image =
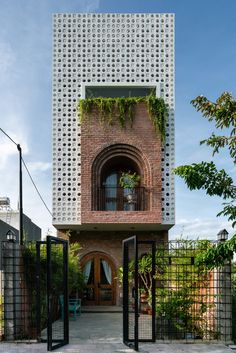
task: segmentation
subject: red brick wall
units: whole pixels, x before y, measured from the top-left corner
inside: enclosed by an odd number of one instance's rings
[[[128,123],[126,128],[122,129],[117,123],[112,126],[101,126],[98,120],[96,111],[94,111],[88,119],[82,124],[81,131],[81,214],[82,224],[107,223],[130,223],[143,224],[147,223],[156,224],[161,224],[161,147],[160,138],[157,137],[149,117],[145,103],[139,103],[136,108],[134,122],[131,128]],[[141,166],[142,174],[141,185],[148,189],[150,196],[149,204],[151,208],[147,211],[135,211],[125,212],[119,211],[115,212],[103,211],[92,211],[92,166],[96,158],[103,149],[115,144],[127,144],[133,146],[139,150],[139,159],[143,161]]]
[[[112,259],[115,267],[116,277],[118,268],[121,266],[123,261],[122,256],[122,241],[127,238],[133,235],[129,232],[104,231],[104,232],[81,231],[80,233],[72,232],[70,240],[72,242],[79,242],[82,247],[80,254],[80,259],[83,260],[83,257],[93,252],[101,252],[109,255]],[[158,231],[156,232],[135,232],[139,240],[154,240],[158,242],[168,241],[168,231]],[[121,304],[121,289],[119,285],[118,281],[116,281],[116,304]],[[140,245],[139,248],[140,249],[139,256],[146,251],[150,251],[150,246],[146,247],[145,245]]]

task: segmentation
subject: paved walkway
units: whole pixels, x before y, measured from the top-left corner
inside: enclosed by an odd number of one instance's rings
[[[70,344],[54,351],[58,353],[129,353],[133,353],[133,350],[122,344],[122,317],[121,313],[83,313],[76,321],[70,321]],[[190,344],[172,343],[168,344],[158,343],[142,343],[140,346],[140,352],[143,353],[232,353],[236,351],[229,348],[222,344]],[[17,344],[11,343],[0,343],[0,353],[46,353],[47,349],[46,344],[26,344],[21,343]]]
[[[150,344],[140,344],[140,353],[232,353],[236,351],[229,348],[221,344],[154,344]],[[120,343],[85,343],[81,344],[70,344],[55,351],[55,352],[60,353],[127,353],[134,353],[134,351]],[[46,353],[47,351],[46,344],[24,344],[22,343],[16,344],[0,343],[0,353]]]

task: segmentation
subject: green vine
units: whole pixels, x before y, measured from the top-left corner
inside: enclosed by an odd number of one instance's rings
[[[235,252],[236,254],[236,233],[231,239],[223,242],[218,243],[211,247],[206,251],[198,255],[196,261],[198,265],[203,266],[207,269],[211,269],[220,267],[224,266],[227,262],[231,262]]]
[[[141,102],[146,103],[149,115],[157,135],[160,134],[162,142],[165,140],[165,130],[166,120],[168,113],[168,108],[163,99],[156,97],[153,95],[143,97],[131,97],[103,98],[103,97],[83,99],[80,100],[77,107],[79,113],[80,121],[82,124],[91,112],[95,109],[98,111],[98,117],[101,124],[105,124],[106,123],[110,126],[114,124],[115,120],[118,120],[119,124],[122,128],[125,128],[127,120],[128,120],[132,128],[134,117],[134,109],[136,105]]]

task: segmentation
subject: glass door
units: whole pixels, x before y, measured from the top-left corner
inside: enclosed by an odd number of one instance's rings
[[[85,280],[84,300],[86,305],[115,305],[115,285],[114,276],[115,278],[114,266],[111,260],[104,254],[98,253],[94,253],[87,257],[85,262],[82,267]]]

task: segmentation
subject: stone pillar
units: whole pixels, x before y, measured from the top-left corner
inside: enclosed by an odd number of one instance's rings
[[[224,266],[218,269],[218,320],[219,326],[220,339],[226,343],[232,343],[232,301],[231,278],[231,263],[226,263]],[[228,232],[225,230],[223,230],[218,233],[218,241],[221,242],[226,241],[228,237]]]

